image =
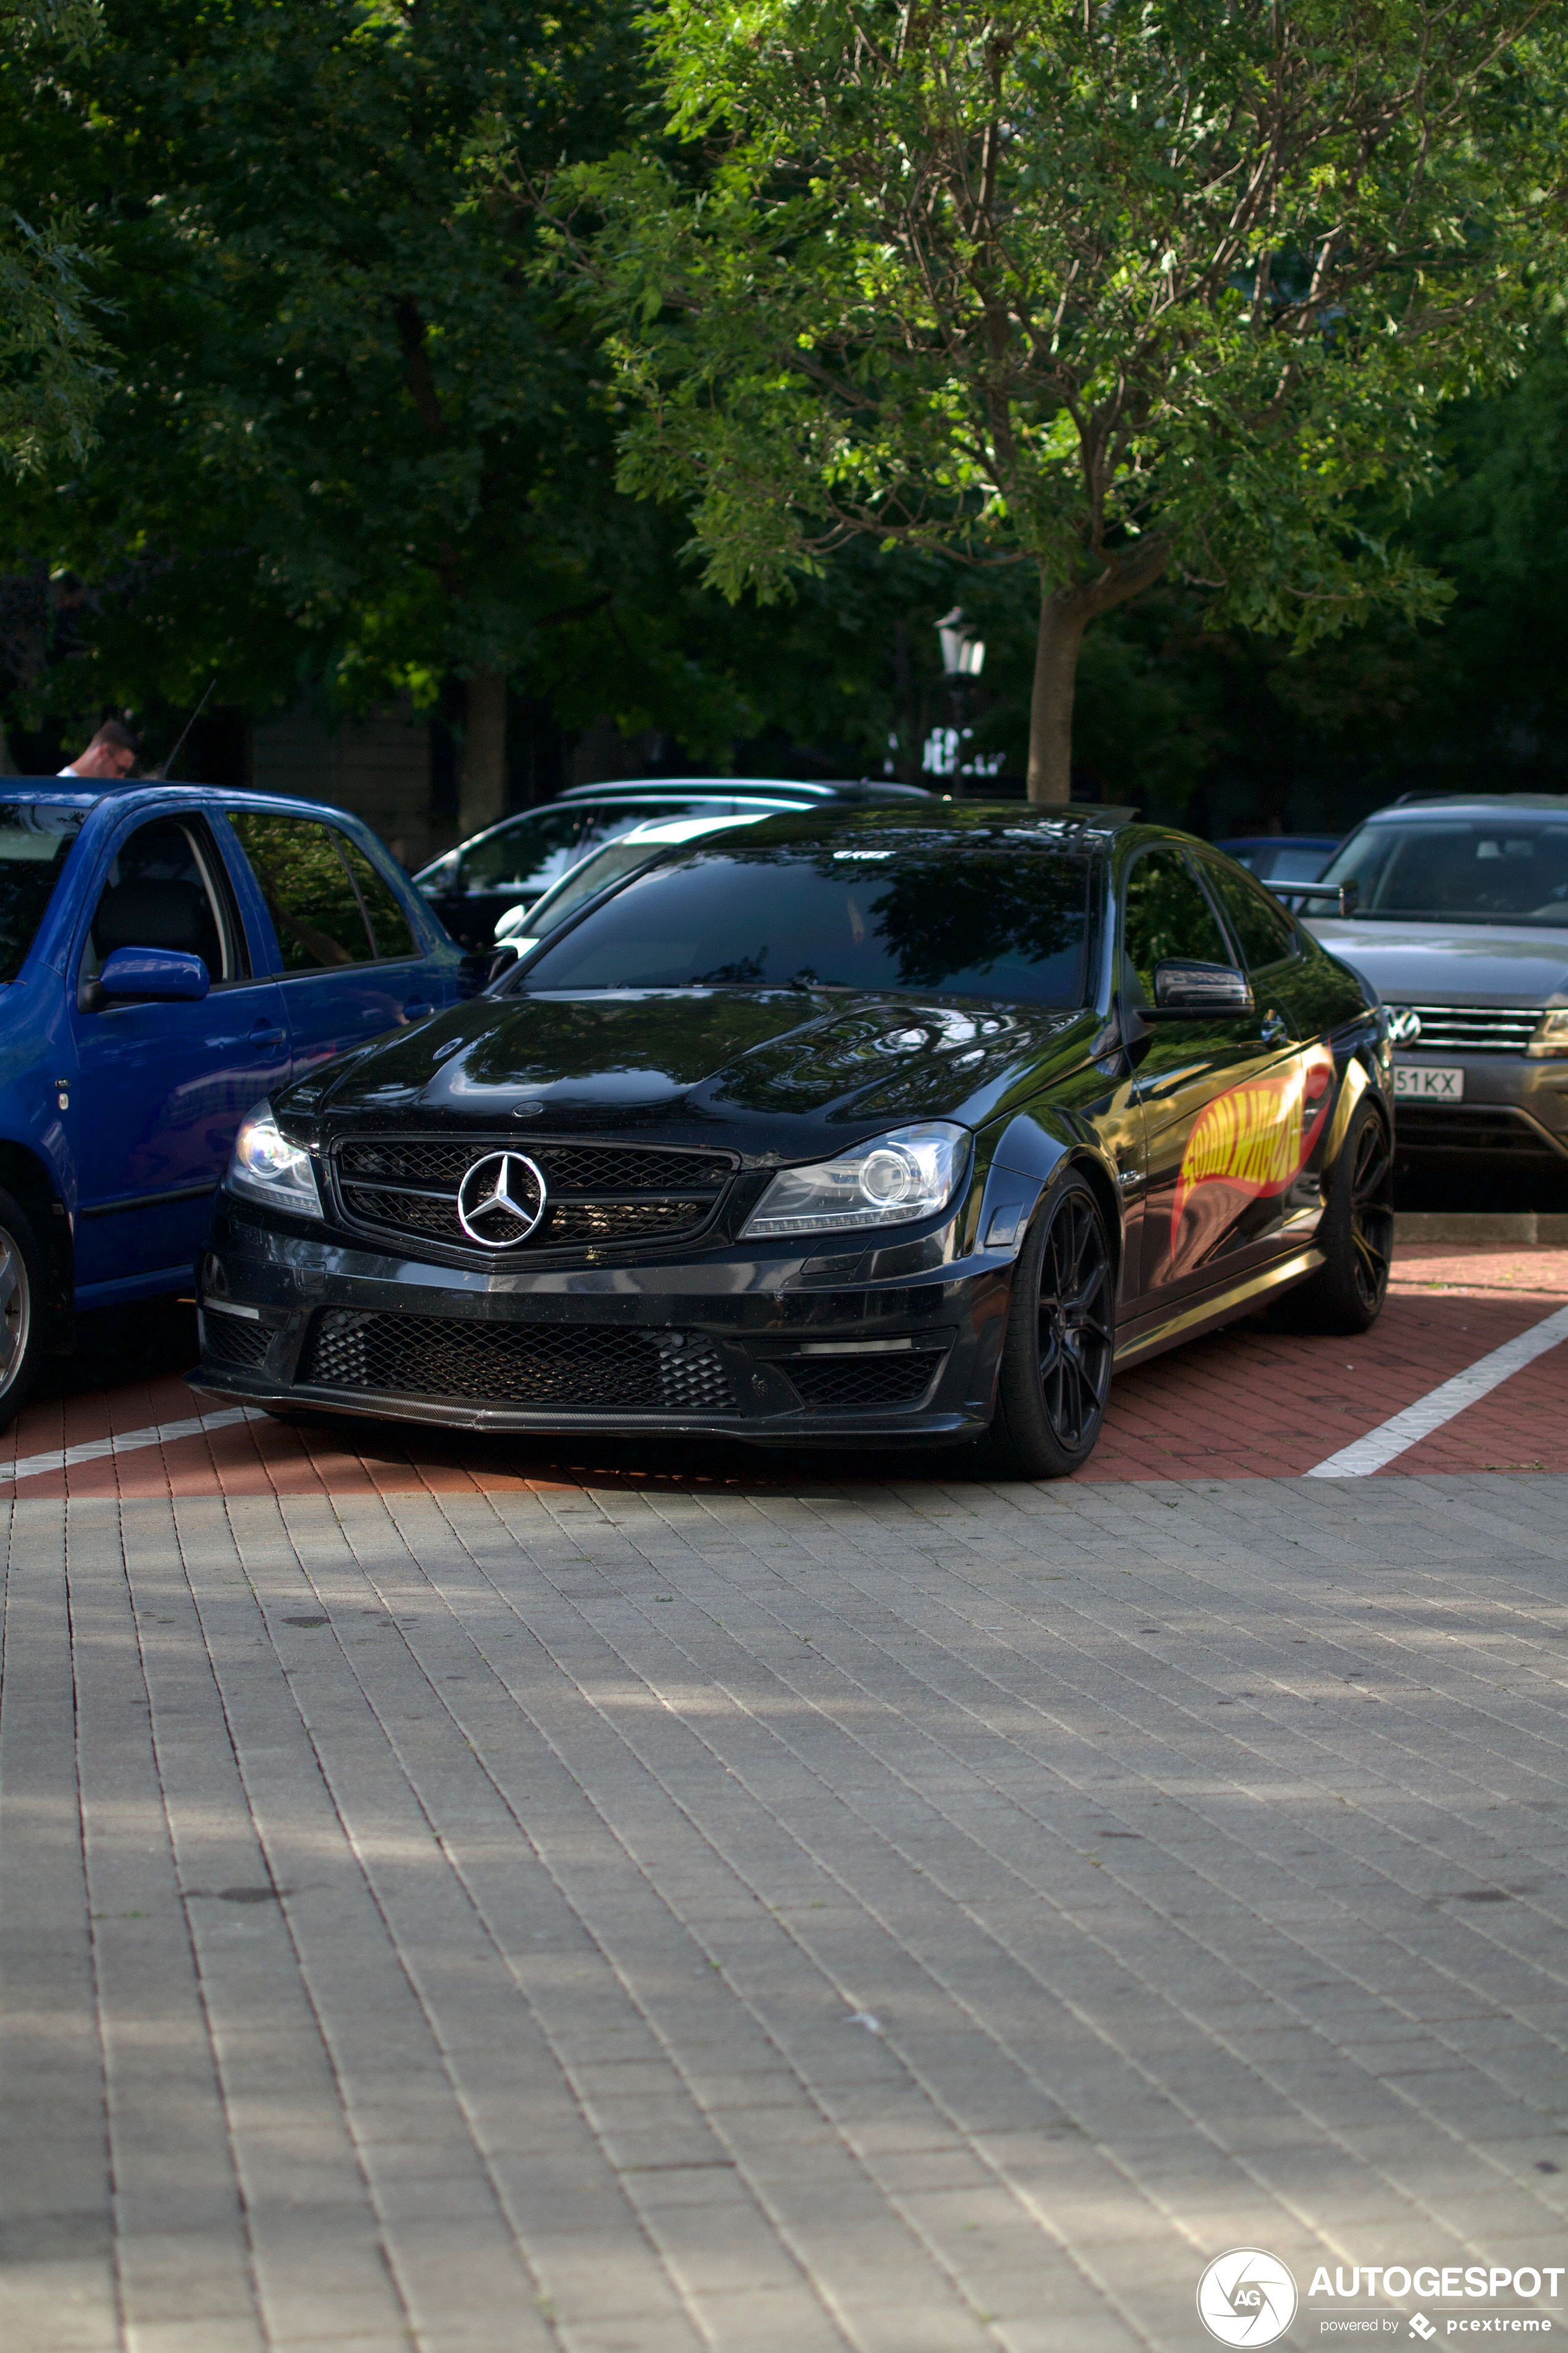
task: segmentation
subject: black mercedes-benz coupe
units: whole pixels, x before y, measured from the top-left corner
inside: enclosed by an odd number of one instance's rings
[[[678,849],[585,907],[482,997],[338,1058],[257,1106],[241,1130],[198,1271],[203,1356],[194,1384],[280,1412],[334,1410],[494,1430],[723,1433],[775,1446],[985,1440],[975,1459],[1016,1476],[1058,1476],[1083,1463],[1100,1432],[1113,1370],[1275,1298],[1303,1327],[1362,1331],[1381,1311],[1390,1260],[1392,1104],[1386,1018],[1360,980],[1223,853],[1117,810],[900,806],[786,816]]]

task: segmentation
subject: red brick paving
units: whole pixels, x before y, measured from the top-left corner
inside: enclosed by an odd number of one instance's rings
[[[1568,1250],[1468,1250],[1431,1245],[1402,1250],[1388,1305],[1375,1331],[1356,1340],[1291,1335],[1253,1317],[1127,1374],[1116,1383],[1101,1443],[1080,1478],[1084,1482],[1299,1475],[1568,1300]],[[828,1483],[909,1473],[908,1456],[814,1455],[808,1464],[731,1445],[645,1448],[631,1440],[595,1443],[479,1439],[370,1421],[290,1425],[262,1419],[23,1478],[13,1491],[29,1496],[407,1493],[571,1488],[585,1483],[799,1485],[802,1472]],[[1568,1469],[1568,1346],[1550,1353],[1386,1468],[1384,1477],[1450,1471]],[[178,1377],[160,1377],[30,1407],[0,1441],[0,1464],[113,1434],[189,1419],[205,1407]]]

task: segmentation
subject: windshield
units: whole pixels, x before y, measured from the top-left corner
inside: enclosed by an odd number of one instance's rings
[[[531,913],[531,926],[539,935],[549,931],[600,891],[620,878],[634,871],[658,855],[658,844],[616,841],[590,855],[536,902]]]
[[[758,818],[703,818],[637,831],[610,842],[590,854],[537,901],[530,913],[529,927],[538,937],[553,929],[597,893],[658,858],[681,839],[760,821]]]
[[[912,989],[1071,1006],[1082,1002],[1088,868],[1080,858],[1033,849],[990,851],[931,837],[901,849],[836,849],[826,842],[714,849],[639,876],[531,960],[520,985],[529,989],[564,991],[741,986],[832,986],[867,991]]]
[[[1375,823],[1364,825],[1335,855],[1323,879],[1331,883],[1355,880],[1361,894],[1358,913],[1407,920],[1452,920],[1568,926],[1568,825],[1503,818]]]
[[[0,983],[16,980],[52,898],[61,871],[84,818],[85,811],[58,805],[0,803]]]

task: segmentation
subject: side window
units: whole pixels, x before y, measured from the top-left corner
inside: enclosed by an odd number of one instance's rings
[[[1294,925],[1279,902],[1248,876],[1228,867],[1205,860],[1205,870],[1240,944],[1247,968],[1255,972],[1299,955],[1300,950]]]
[[[1125,894],[1121,977],[1122,988],[1133,1005],[1152,1005],[1154,1000],[1154,969],[1161,962],[1177,958],[1229,965],[1232,955],[1205,893],[1186,861],[1176,850],[1154,849],[1140,856],[1130,871]]]
[[[95,979],[108,956],[120,947],[154,947],[195,955],[202,959],[215,986],[247,976],[242,936],[220,862],[205,826],[195,820],[157,818],[138,828],[117,850],[96,907],[82,965],[82,977]]]
[[[591,814],[579,804],[530,812],[481,841],[460,860],[457,888],[468,894],[515,888],[523,894],[542,892],[573,862],[578,842]]]
[[[370,961],[375,954],[354,881],[339,850],[336,830],[319,820],[231,808],[226,813],[255,873],[278,938],[284,974],[349,965]]]
[[[390,885],[358,845],[345,836],[337,836],[337,845],[349,868],[372,932],[375,955],[380,959],[416,956],[419,952],[408,920]]]

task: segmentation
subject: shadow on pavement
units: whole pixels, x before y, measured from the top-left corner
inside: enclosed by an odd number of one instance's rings
[[[167,1298],[81,1314],[77,1318],[76,1346],[70,1356],[46,1358],[31,1397],[35,1402],[184,1373],[195,1364],[198,1349],[195,1305]]]

